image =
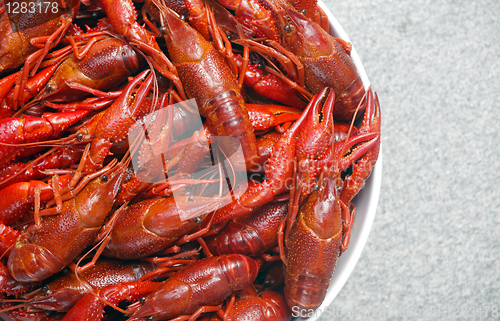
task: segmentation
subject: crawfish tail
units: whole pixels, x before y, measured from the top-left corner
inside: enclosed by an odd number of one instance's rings
[[[256,295],[252,295],[244,294],[236,300],[232,308],[229,312],[227,318],[228,321],[246,320],[263,320],[286,321],[290,321],[292,318],[292,312],[288,306],[284,297],[283,294],[273,291],[266,291]]]

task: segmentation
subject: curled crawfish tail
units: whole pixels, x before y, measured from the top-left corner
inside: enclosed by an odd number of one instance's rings
[[[281,293],[273,291],[265,291],[257,295],[249,295],[244,293],[241,297],[236,300],[232,308],[227,315],[227,321],[248,320],[262,320],[285,321],[290,321],[292,318],[292,312],[288,306],[284,297]]]
[[[35,284],[31,283],[21,283],[13,279],[9,272],[7,268],[4,264],[0,262],[0,299],[4,299],[4,296],[13,296],[18,297],[18,296],[27,292],[31,290]]]

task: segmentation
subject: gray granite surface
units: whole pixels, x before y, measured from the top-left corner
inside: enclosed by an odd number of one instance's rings
[[[360,56],[374,89],[378,92],[382,106],[383,146],[384,161],[381,195],[375,220],[365,249],[353,273],[330,308],[343,320],[415,320],[448,319],[493,320],[500,319],[500,136],[498,132],[500,125],[500,0],[457,1],[399,0],[372,0],[338,1],[326,0],[327,4],[350,37]],[[326,316],[320,320],[334,319]]]

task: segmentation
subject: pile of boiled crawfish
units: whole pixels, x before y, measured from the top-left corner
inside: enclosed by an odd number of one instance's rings
[[[338,258],[348,247],[355,210],[352,200],[364,184],[377,160],[380,143],[380,108],[377,96],[364,86],[350,56],[351,44],[328,34],[328,19],[314,1],[258,0],[140,0],[84,0],[18,1],[0,0],[0,320],[290,320],[295,309],[315,310],[323,301]],[[155,133],[143,141],[127,139],[130,129],[138,124]],[[225,183],[239,172],[249,180],[243,189]],[[223,176],[220,156],[232,155],[238,149],[244,156],[230,160]],[[193,129],[194,117],[198,116],[204,125]],[[220,137],[231,138],[222,144],[210,144]],[[144,173],[151,178],[165,177],[164,181],[142,179]],[[159,167],[157,149],[163,150]],[[166,110],[161,121],[156,111]]]

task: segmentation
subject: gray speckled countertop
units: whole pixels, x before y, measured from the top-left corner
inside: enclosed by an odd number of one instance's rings
[[[382,106],[383,146],[384,161],[381,196],[370,236],[356,268],[330,308],[343,320],[396,320],[465,319],[465,311],[469,320],[500,319],[500,139],[500,78],[500,0],[463,1],[387,0],[325,1],[327,4],[351,39],[363,63],[373,88],[378,92]]]

